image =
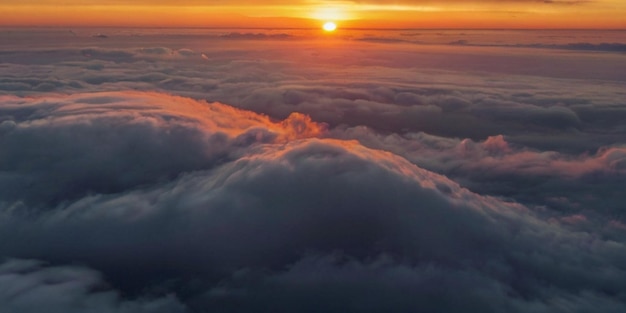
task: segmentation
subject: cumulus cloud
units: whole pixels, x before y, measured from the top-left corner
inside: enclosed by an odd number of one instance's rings
[[[297,113],[284,121],[271,121],[268,117],[226,106],[160,94],[119,92],[38,98],[3,97],[3,115],[13,117],[3,123],[2,149],[4,190],[13,182],[28,181],[2,194],[0,222],[0,256],[81,263],[102,272],[115,288],[129,294],[151,289],[178,293],[182,301],[193,310],[215,309],[245,311],[257,306],[279,313],[298,309],[336,311],[392,308],[444,312],[462,307],[488,311],[567,311],[563,307],[600,308],[616,312],[623,307],[626,252],[623,241],[604,240],[591,233],[571,230],[559,223],[544,221],[525,206],[470,192],[448,178],[422,168],[392,153],[370,149],[354,141],[325,138],[324,127]],[[503,138],[493,138],[481,144],[486,153],[510,153]],[[90,298],[89,283],[82,282],[73,296]],[[108,293],[104,304],[118,301]],[[156,302],[174,306],[172,298]],[[424,301],[413,301],[415,293]]]
[[[231,279],[196,299],[196,303],[205,307],[250,310],[260,308],[260,312],[289,312],[294,311],[315,312],[322,307],[331,312],[348,312],[421,311],[439,312],[462,311],[503,312],[620,312],[624,305],[610,296],[587,291],[573,296],[535,285],[535,292],[550,299],[548,302],[526,301],[511,294],[516,293],[508,286],[472,270],[455,270],[430,264],[421,266],[399,265],[384,257],[363,263],[334,256],[321,258],[305,258],[284,272],[271,275],[247,272],[239,272]],[[268,303],[260,299],[270,299],[274,301]]]
[[[93,311],[290,312],[411,311],[552,312],[622,312],[625,306],[626,218],[623,212],[626,161],[623,95],[624,59],[619,53],[495,47],[489,45],[500,40],[506,45],[582,43],[581,37],[551,39],[560,32],[519,32],[529,37],[452,31],[364,33],[331,41],[318,41],[301,30],[285,31],[290,37],[275,41],[270,31],[226,41],[227,31],[167,30],[108,31],[106,41],[77,30],[63,44],[48,32],[24,34],[35,47],[25,47],[11,40],[0,54],[0,170],[0,257],[8,260],[0,266],[0,290],[24,286],[24,300],[70,313],[79,306]],[[14,293],[0,297],[0,308],[36,310]],[[467,40],[482,47],[445,45],[456,40]],[[364,42],[363,38],[384,38],[385,42]],[[396,42],[409,37],[423,44]]]
[[[161,299],[148,299],[132,301],[123,300],[118,293],[109,289],[99,273],[86,268],[69,266],[61,267],[45,266],[41,261],[12,259],[0,264],[0,312],[39,312],[43,311],[56,313],[89,312],[105,312],[109,313],[140,312],[150,313],[169,312],[186,312],[185,307],[172,296],[165,297]]]
[[[33,95],[48,92],[74,92],[126,90],[161,91],[230,104],[281,119],[297,110],[333,127],[343,124],[351,126],[365,125],[379,131],[398,133],[419,132],[448,137],[469,138],[475,141],[502,134],[511,142],[543,150],[554,150],[562,152],[591,153],[604,146],[614,145],[625,132],[621,122],[626,116],[620,102],[626,68],[622,56],[611,54],[581,54],[574,52],[563,54],[537,49],[532,57],[503,48],[450,47],[434,45],[416,47],[399,44],[384,45],[347,41],[352,48],[347,50],[341,45],[329,48],[323,43],[304,40],[298,41],[299,49],[293,50],[294,42],[227,41],[218,39],[221,33],[211,33],[205,36],[195,34],[177,37],[169,33],[160,37],[150,33],[139,36],[124,35],[93,48],[94,42],[77,42],[77,47],[35,50],[9,49],[3,55],[7,76],[0,79],[0,94]],[[453,33],[424,33],[426,43],[438,43],[434,38],[473,37],[477,35]],[[536,36],[522,41],[547,40]],[[501,38],[497,37],[484,39],[493,43]],[[384,38],[395,38],[398,34],[393,33]],[[354,57],[354,51],[361,51],[359,57]],[[196,44],[205,40],[210,44]]]
[[[625,199],[621,191],[625,183],[626,175],[623,166],[625,159],[623,145],[604,147],[593,153],[567,153],[532,149],[510,142],[506,135],[491,136],[482,141],[434,136],[425,133],[389,134],[379,134],[365,126],[333,130],[332,136],[347,139],[356,139],[368,147],[387,150],[404,157],[420,166],[436,172],[444,174],[476,192],[506,197],[531,206],[548,206],[554,210],[568,212],[569,214],[584,213],[600,217],[606,214],[617,214],[622,218],[619,207]],[[603,223],[609,222],[603,218]]]
[[[3,190],[0,194],[3,201],[22,201],[49,205],[88,194],[117,192],[156,181],[168,180],[188,171],[207,169],[237,157],[235,148],[258,142],[294,140],[298,138],[316,135],[324,131],[324,126],[313,123],[308,117],[295,113],[280,124],[274,124],[266,117],[218,104],[204,105],[189,99],[171,98],[158,94],[114,93],[104,93],[52,98],[45,98],[30,102],[20,98],[8,97],[1,98],[3,105],[0,111],[3,117],[0,145],[13,148],[3,150],[0,154],[3,174],[0,180]],[[33,164],[32,159],[40,159],[41,163]]]

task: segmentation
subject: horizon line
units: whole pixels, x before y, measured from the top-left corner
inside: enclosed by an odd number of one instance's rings
[[[115,26],[109,25],[105,26],[91,25],[0,25],[0,29],[35,29],[50,28],[54,29],[71,28],[94,29],[100,29],[104,28],[113,29],[214,29],[218,30],[239,29],[253,29],[276,30],[317,30],[321,28],[317,27],[253,27],[235,26],[231,27],[219,26],[215,27],[207,26]],[[413,27],[384,27],[386,28],[378,27],[339,27],[338,30],[366,30],[389,31],[416,30],[465,30],[478,31],[482,30],[499,31],[508,31],[512,30],[523,31],[544,31],[548,30],[553,31],[626,31],[626,28],[536,28],[487,28],[483,27],[479,28],[468,27],[464,28],[454,27],[439,27],[435,28]]]

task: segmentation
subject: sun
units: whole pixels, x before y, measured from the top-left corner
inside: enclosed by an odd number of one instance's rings
[[[334,22],[328,21],[323,25],[323,29],[328,32],[332,32],[336,30],[337,26]]]

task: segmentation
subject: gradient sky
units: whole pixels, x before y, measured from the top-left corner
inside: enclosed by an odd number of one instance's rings
[[[450,1],[432,0],[367,0],[363,1],[299,0],[290,1],[280,0],[257,1],[251,0],[221,1],[183,0],[132,1],[117,0],[4,0],[0,5],[0,26],[136,26],[182,27],[191,26],[218,27],[313,27],[323,20],[336,20],[344,27],[406,28],[412,27],[425,28],[604,28],[620,29],[626,28],[626,1],[618,0],[481,0],[454,0]]]

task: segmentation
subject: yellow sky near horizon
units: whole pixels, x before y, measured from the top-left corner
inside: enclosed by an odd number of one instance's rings
[[[250,0],[220,1],[192,0],[134,0],[5,0],[0,5],[0,26],[132,26],[165,27],[314,27],[322,21],[329,20],[337,21],[343,27],[406,28],[599,28],[626,29],[626,0],[452,0],[448,1],[438,0],[357,0],[353,1],[337,0],[296,0],[290,1],[278,0],[256,1]]]

